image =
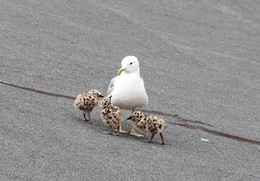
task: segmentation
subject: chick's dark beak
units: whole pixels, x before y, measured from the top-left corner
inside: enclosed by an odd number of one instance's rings
[[[132,118],[132,116],[130,116],[126,119],[129,120],[133,119]]]
[[[99,97],[103,98],[104,96],[103,95],[99,95]]]

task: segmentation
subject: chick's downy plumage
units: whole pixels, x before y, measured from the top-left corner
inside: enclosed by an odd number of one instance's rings
[[[105,133],[113,135],[112,131],[111,133],[111,128],[117,128],[118,131],[121,123],[121,121],[122,117],[121,112],[119,107],[115,106],[111,103],[111,97],[113,96],[108,96],[101,101],[100,105],[101,111],[101,115],[105,124],[109,126],[109,132],[105,132]],[[114,135],[118,135],[118,132],[117,134]]]
[[[152,115],[146,115],[144,114],[140,111],[135,111],[126,119],[131,120],[132,120],[134,127],[148,134],[151,134],[151,139],[147,141],[150,142],[152,142],[152,140],[155,134],[159,134],[162,140],[161,144],[165,144],[162,132],[164,128],[165,124],[165,121],[162,119],[156,116]]]
[[[90,114],[94,108],[98,105],[99,101],[100,98],[105,97],[97,90],[92,90],[88,92],[87,93],[79,94],[76,98],[74,102],[74,107],[77,108],[83,112],[83,119],[91,124],[93,124],[93,123],[90,117]],[[88,114],[88,118],[90,119],[86,119],[86,113]]]

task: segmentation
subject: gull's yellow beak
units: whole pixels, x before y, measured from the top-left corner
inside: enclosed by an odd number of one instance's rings
[[[120,73],[126,70],[126,68],[121,68],[118,70],[118,74],[122,74]]]

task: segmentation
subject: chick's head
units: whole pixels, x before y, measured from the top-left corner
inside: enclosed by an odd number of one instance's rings
[[[97,90],[95,89],[88,92],[89,93],[97,97],[98,98],[100,98],[105,97]]]
[[[142,117],[146,116],[140,111],[134,111],[127,119],[127,120],[131,120],[135,122],[136,121],[140,121]]]

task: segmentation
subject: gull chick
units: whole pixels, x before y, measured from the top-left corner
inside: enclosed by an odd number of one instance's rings
[[[121,124],[122,116],[120,109],[120,108],[111,104],[111,97],[113,96],[109,96],[105,98],[100,102],[101,114],[104,123],[109,126],[109,132],[104,132],[111,135],[120,135],[117,133],[115,134],[111,132],[111,128],[117,128],[117,131],[119,131],[119,128]]]
[[[132,120],[134,126],[138,129],[146,133],[151,134],[151,136],[150,140],[146,140],[150,143],[151,143],[153,138],[155,134],[159,134],[162,140],[163,141],[159,144],[165,144],[164,139],[162,132],[164,128],[165,124],[165,121],[162,119],[156,116],[152,115],[146,115],[144,114],[140,111],[135,111],[126,119],[131,120]]]
[[[92,90],[86,93],[80,94],[79,94],[76,98],[74,102],[74,107],[77,108],[83,112],[83,119],[91,124],[96,124],[94,123],[93,123],[90,117],[90,114],[94,108],[98,105],[99,101],[100,98],[105,97],[97,90]],[[86,113],[88,114],[88,118],[90,119],[86,119]]]
[[[110,84],[108,88],[108,95],[112,95],[112,104],[122,109],[131,110],[134,112],[135,108],[146,106],[148,103],[148,97],[144,86],[144,82],[142,78],[140,76],[140,70],[139,63],[138,59],[134,56],[128,56],[123,59],[121,63],[122,67],[118,70],[118,74],[121,74],[112,79]],[[132,126],[132,130],[130,134],[135,136],[142,137],[144,136],[135,132],[133,125]],[[126,132],[120,128],[120,132],[124,132],[125,133]]]

